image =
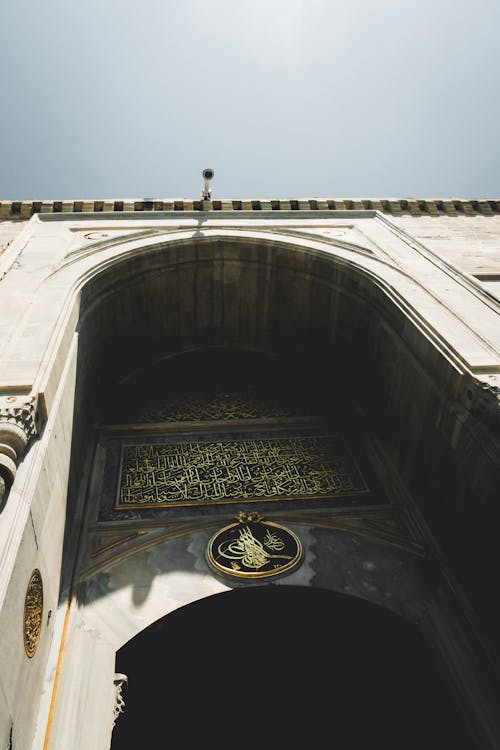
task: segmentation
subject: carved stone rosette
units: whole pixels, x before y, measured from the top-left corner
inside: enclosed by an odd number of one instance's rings
[[[31,439],[38,434],[37,423],[37,396],[0,396],[0,507],[4,495],[11,486],[17,471],[17,464],[22,457]]]

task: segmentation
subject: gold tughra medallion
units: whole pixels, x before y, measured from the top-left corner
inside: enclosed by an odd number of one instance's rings
[[[302,545],[297,536],[290,530],[275,523],[265,521],[258,513],[250,513],[240,512],[236,518],[236,522],[221,529],[210,539],[207,548],[207,559],[210,566],[219,573],[240,578],[253,579],[270,577],[290,572],[302,561]]]
[[[32,573],[29,582],[25,598],[23,630],[25,651],[29,659],[33,657],[36,651],[40,637],[42,624],[43,600],[43,587],[41,575],[39,570],[35,569]]]

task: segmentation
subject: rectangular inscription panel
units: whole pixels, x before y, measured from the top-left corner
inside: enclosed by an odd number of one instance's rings
[[[125,508],[191,505],[294,498],[334,497],[343,495],[365,493],[368,489],[356,465],[338,436],[328,435],[262,439],[247,439],[234,441],[145,444],[123,446],[117,502],[115,509]]]

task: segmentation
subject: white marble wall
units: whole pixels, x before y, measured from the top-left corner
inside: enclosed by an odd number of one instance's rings
[[[458,371],[474,375],[484,385],[494,387],[500,383],[500,346],[499,307],[468,278],[460,276],[460,267],[470,274],[482,266],[497,270],[493,250],[500,235],[498,217],[444,218],[397,221],[359,216],[336,218],[280,213],[279,217],[219,216],[210,219],[188,214],[181,219],[123,215],[99,218],[82,215],[41,220],[37,215],[24,225],[0,224],[9,244],[1,256],[0,313],[0,394],[35,394],[40,398],[45,422],[43,431],[19,465],[17,477],[0,520],[0,742],[7,748],[12,723],[14,750],[42,750],[48,737],[48,750],[107,750],[112,722],[114,651],[145,625],[181,605],[226,589],[210,573],[186,561],[202,559],[191,551],[181,555],[184,565],[172,571],[178,561],[176,553],[159,561],[152,579],[148,578],[148,564],[135,560],[134,567],[110,569],[105,588],[91,604],[72,601],[68,616],[64,597],[58,601],[73,419],[80,291],[90,279],[109,268],[119,276],[120,260],[156,256],[171,242],[179,254],[203,240],[247,243],[256,247],[289,247],[289,252],[333,259],[342,266],[356,267],[409,315],[408,338],[426,342]],[[31,573],[36,566],[42,573],[45,599],[41,640],[34,658],[28,659],[23,650],[22,625],[25,590]],[[455,264],[440,263],[440,252]],[[293,576],[305,576],[306,567]],[[116,581],[126,571],[125,582]],[[164,554],[159,546],[154,555]]]

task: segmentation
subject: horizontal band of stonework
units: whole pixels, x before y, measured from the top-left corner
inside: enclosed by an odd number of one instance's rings
[[[0,219],[28,219],[35,214],[98,213],[132,212],[203,211],[354,211],[372,210],[392,215],[434,216],[491,215],[500,214],[500,199],[327,199],[215,199],[206,201],[202,200],[176,199],[143,199],[76,200],[52,200],[0,201]]]

